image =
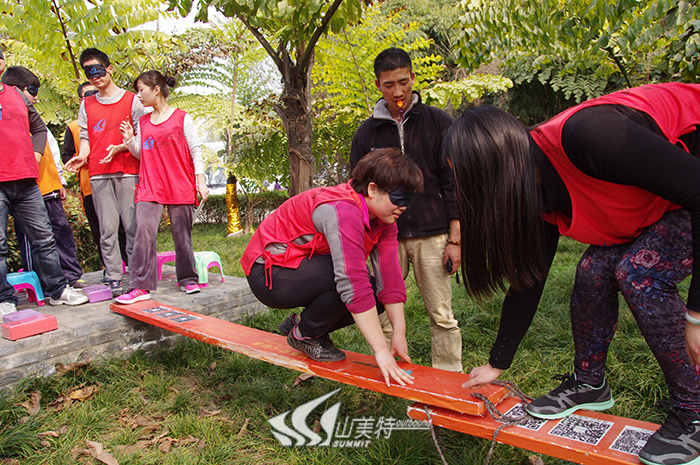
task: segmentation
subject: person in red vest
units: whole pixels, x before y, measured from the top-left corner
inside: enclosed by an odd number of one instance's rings
[[[264,304],[274,308],[306,307],[299,315],[292,313],[279,326],[280,332],[287,337],[288,344],[316,361],[329,362],[343,360],[346,354],[335,347],[328,333],[355,323],[372,349],[388,387],[392,378],[401,385],[412,382],[412,377],[397,365],[394,355],[410,362],[405,335],[404,305],[406,294],[398,257],[397,220],[407,207],[413,192],[423,190],[423,175],[418,165],[393,147],[375,150],[359,161],[349,182],[335,186],[312,189],[288,199],[274,212],[265,218],[254,234],[240,261],[252,292]],[[390,345],[385,340],[378,316],[385,310],[394,329]],[[374,276],[369,275],[367,263],[370,257]]]
[[[74,288],[82,287],[82,269],[78,260],[73,232],[66,218],[62,200],[66,198],[62,167],[58,152],[58,144],[51,133],[47,130],[47,144],[44,151],[44,155],[39,162],[39,173],[38,183],[50,221],[63,272],[70,286]],[[27,98],[32,104],[36,104],[41,83],[37,76],[28,68],[20,66],[13,66],[6,69],[2,77],[3,83],[21,89]],[[26,236],[20,221],[15,227],[20,248],[24,270],[37,271],[32,252],[31,245]]]
[[[107,282],[114,296],[122,294],[123,267],[118,244],[118,235],[120,220],[126,233],[127,256],[130,262],[136,229],[134,195],[135,187],[138,182],[139,160],[128,151],[123,143],[119,128],[122,121],[129,120],[138,134],[138,121],[145,112],[143,106],[133,93],[118,87],[112,78],[113,68],[107,55],[98,49],[88,48],[80,54],[80,63],[90,83],[98,89],[98,94],[85,98],[81,104],[77,122],[81,129],[79,154],[66,163],[65,168],[69,171],[76,172],[87,163],[89,171],[93,200],[100,227],[100,246],[105,266]]]
[[[565,417],[578,409],[605,410],[614,404],[605,375],[606,358],[618,319],[618,292],[624,297],[665,377],[670,399],[668,417],[638,454],[645,464],[700,464],[700,276],[693,275],[686,306],[676,285],[693,272],[693,262],[700,263],[700,84],[665,83],[623,90],[580,104],[529,130],[505,111],[488,106],[473,108],[455,121],[446,138],[445,149],[455,171],[462,235],[463,271],[468,292],[484,297],[510,284],[503,304],[500,327],[487,364],[473,369],[465,387],[477,388],[496,379],[511,363],[517,349],[534,316],[561,234],[590,245],[578,264],[570,305],[575,352],[573,374],[562,376],[562,385],[525,407],[532,416],[548,419]]]
[[[21,90],[5,84],[0,79],[0,139],[3,143],[0,147],[0,316],[16,311],[17,298],[13,286],[7,282],[7,243],[6,239],[8,215],[11,211],[17,222],[21,224],[34,251],[38,273],[44,293],[48,295],[50,305],[77,305],[87,302],[87,296],[71,288],[62,271],[46,208],[37,181],[39,177],[38,163],[41,159],[46,145],[46,127],[33,105]],[[4,73],[6,67],[3,54],[0,52],[0,73]],[[36,89],[27,89],[32,95]]]
[[[192,242],[192,232],[194,207],[197,203],[197,192],[201,195],[203,202],[208,196],[208,189],[205,182],[202,153],[192,117],[182,110],[171,107],[167,102],[170,87],[175,87],[175,79],[171,77],[165,78],[160,72],[152,70],[141,74],[133,83],[138,97],[144,106],[153,108],[153,112],[141,117],[139,124],[141,131],[140,138],[135,137],[133,126],[126,121],[122,122],[120,129],[125,145],[134,156],[140,159],[139,183],[136,194],[136,216],[137,228],[130,271],[130,290],[115,299],[119,304],[129,304],[150,298],[150,291],[157,289],[157,254],[156,243],[158,227],[164,204],[168,209],[176,255],[176,276],[182,290],[188,294],[200,292]]]
[[[100,246],[100,236],[99,221],[96,214],[92,196],[92,191],[90,183],[88,166],[84,165],[77,173],[78,177],[79,190],[82,202],[83,210],[90,226],[92,237],[97,249],[99,259],[104,267],[104,262]],[[61,147],[61,159],[64,164],[69,162],[71,158],[77,156],[80,148],[80,128],[77,119],[70,122],[65,130],[63,143]],[[77,93],[81,102],[85,98],[98,93],[98,89],[87,80],[78,86]],[[128,258],[126,252],[126,235],[120,221],[118,239],[120,254],[123,262],[128,263]],[[107,281],[106,272],[103,270],[104,275],[100,283]]]

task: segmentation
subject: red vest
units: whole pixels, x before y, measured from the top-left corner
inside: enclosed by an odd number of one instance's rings
[[[190,151],[184,133],[184,120],[186,113],[177,108],[174,113],[165,121],[157,125],[152,124],[150,114],[142,116],[139,121],[141,137],[141,152],[139,178],[136,201],[150,201],[166,205],[183,204],[193,204],[197,202],[194,166]]]
[[[31,139],[27,105],[17,90],[4,84],[0,93],[0,142],[0,182],[13,181],[23,179],[37,179],[40,175],[35,157]]]
[[[362,195],[355,192],[349,182],[337,186],[317,188],[306,191],[287,200],[276,210],[264,219],[252,237],[241,259],[241,264],[246,275],[250,275],[250,270],[257,258],[263,255],[267,245],[273,243],[280,243],[288,245],[284,254],[266,255],[266,269],[273,265],[289,268],[297,268],[303,259],[315,255],[330,254],[330,248],[325,237],[315,229],[312,218],[315,208],[324,203],[346,200],[355,201],[361,208],[363,203]],[[367,257],[379,238],[372,239],[365,233],[365,248]],[[303,235],[314,235],[313,241],[300,245],[291,242]]]
[[[121,121],[128,120],[131,124],[135,123],[131,119],[131,110],[135,94],[127,90],[120,100],[111,104],[102,104],[97,101],[96,94],[85,98],[85,108],[87,116],[87,127],[90,146],[90,155],[88,159],[88,167],[90,176],[105,174],[121,173],[138,175],[139,167],[139,160],[131,155],[128,150],[117,153],[110,163],[101,164],[100,160],[107,156],[107,147],[111,145],[118,145],[124,143],[119,128]]]
[[[561,135],[564,124],[578,110],[595,105],[610,104],[622,105],[645,112],[652,117],[668,140],[675,145],[679,137],[695,130],[700,121],[700,84],[667,83],[644,86],[617,92],[586,102],[567,110],[548,121],[534,128],[531,132],[532,137],[549,159],[567,187],[571,198],[573,214],[571,218],[559,212],[542,215],[546,220],[558,226],[560,233],[583,243],[604,246],[630,242],[640,235],[644,230],[658,221],[667,211],[678,209],[678,206],[641,188],[608,182],[593,178],[582,173],[570,162],[561,145]]]

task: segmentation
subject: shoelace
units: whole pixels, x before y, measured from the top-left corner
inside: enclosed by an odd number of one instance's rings
[[[663,401],[660,405],[667,413],[666,419],[659,430],[660,435],[668,439],[678,438],[682,433],[691,433],[693,430],[693,422],[700,420],[700,416],[696,413],[691,411],[674,407],[669,402]]]
[[[557,394],[566,390],[573,388],[578,392],[578,383],[573,373],[567,373],[569,374],[558,375],[554,375],[552,379],[558,380],[563,382],[558,387],[554,389],[553,394]]]

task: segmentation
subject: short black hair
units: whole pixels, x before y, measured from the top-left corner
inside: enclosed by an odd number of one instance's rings
[[[2,76],[1,81],[4,84],[22,89],[23,89],[31,85],[39,88],[41,84],[40,81],[36,75],[28,69],[22,66],[12,66],[7,68]]]
[[[393,47],[384,50],[378,54],[374,61],[374,70],[376,78],[378,79],[381,72],[394,70],[400,68],[407,68],[412,71],[412,64],[411,59],[407,52],[399,48]]]
[[[357,193],[367,196],[369,183],[373,182],[386,191],[398,188],[404,189],[407,193],[422,192],[423,188],[423,175],[421,169],[409,156],[405,155],[397,148],[380,148],[364,156],[357,164],[352,172],[353,181],[352,186]]]
[[[82,83],[77,87],[77,94],[81,99],[82,97],[82,91],[86,86],[90,86],[91,85],[89,81],[86,81]]]
[[[81,67],[83,66],[85,62],[95,59],[101,64],[106,67],[110,66],[110,60],[108,55],[98,49],[94,48],[86,48],[81,54],[79,59]]]

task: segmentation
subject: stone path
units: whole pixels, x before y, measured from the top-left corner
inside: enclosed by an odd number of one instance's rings
[[[0,393],[10,388],[25,377],[32,374],[49,375],[55,373],[55,364],[59,362],[66,364],[115,356],[124,357],[139,349],[147,349],[165,343],[171,343],[177,335],[109,311],[110,300],[73,307],[44,305],[40,307],[28,301],[22,292],[18,309],[30,308],[43,313],[56,315],[58,323],[58,330],[14,341],[0,338]],[[166,265],[163,269],[163,280],[158,283],[158,290],[151,293],[153,300],[229,321],[237,321],[246,315],[262,311],[266,309],[252,294],[245,279],[226,276],[223,283],[218,272],[209,274],[209,286],[197,294],[187,295],[176,286],[175,267]],[[102,276],[102,272],[85,273],[84,278],[88,285],[97,283]]]

